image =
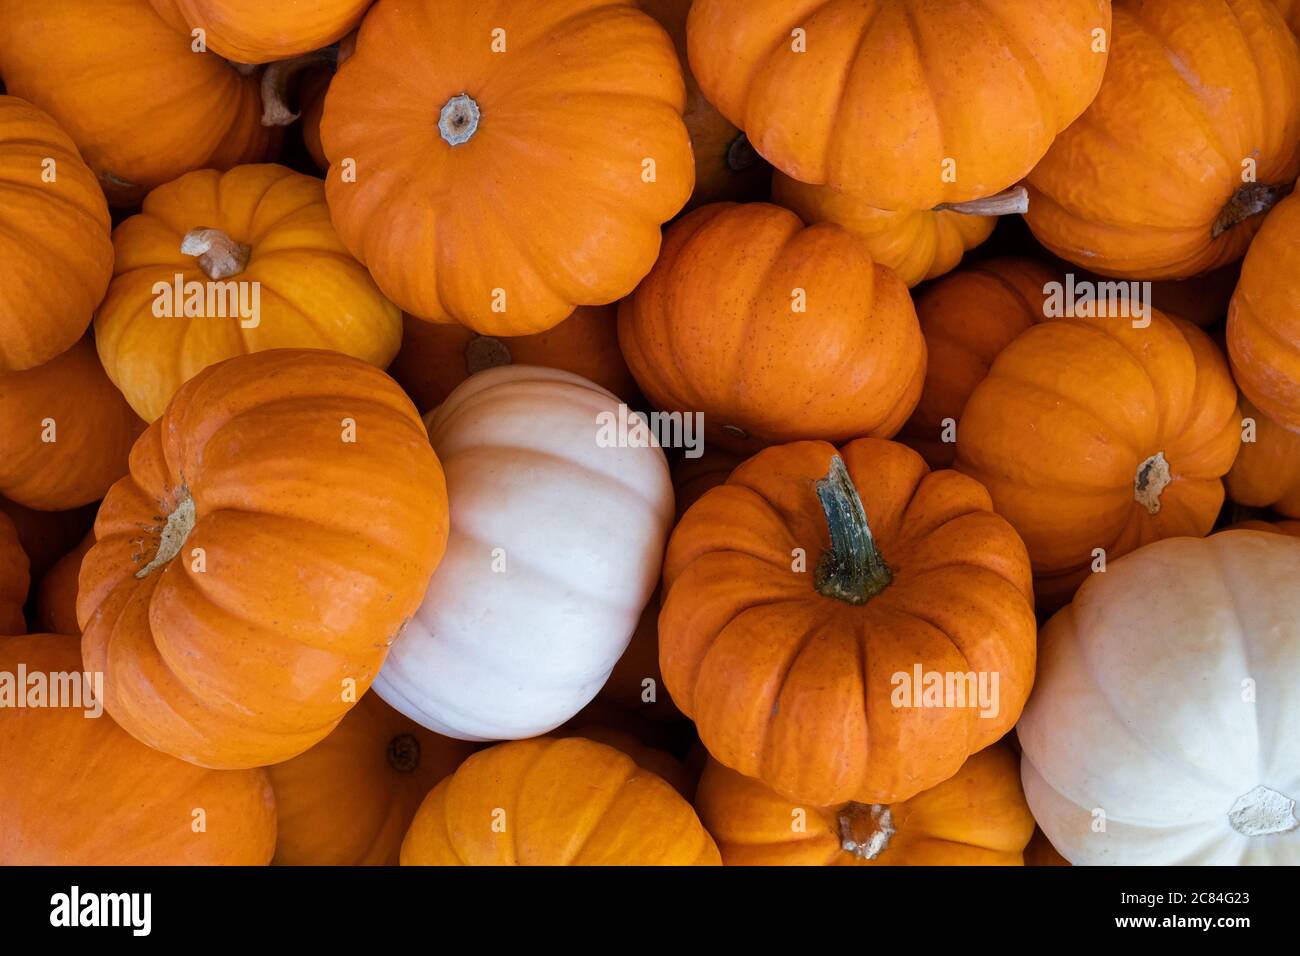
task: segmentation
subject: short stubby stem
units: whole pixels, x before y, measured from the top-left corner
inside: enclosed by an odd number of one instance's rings
[[[165,566],[180,553],[195,525],[197,516],[195,504],[187,489],[182,489],[181,494],[162,528],[156,553],[152,559],[134,575],[138,579],[143,579],[155,570]]]
[[[489,336],[476,335],[465,347],[465,358],[467,374],[472,375],[489,368],[510,365],[513,359],[507,345],[499,339]]]
[[[247,267],[251,253],[251,247],[238,242],[221,230],[207,227],[199,227],[187,233],[183,238],[180,249],[183,254],[197,257],[199,266],[208,278],[215,281],[238,275]]]
[[[418,740],[412,734],[401,734],[391,739],[387,751],[387,760],[391,767],[401,773],[412,773],[419,767],[421,750]]]
[[[477,102],[467,94],[463,93],[449,99],[441,111],[438,126],[442,138],[451,146],[461,145],[469,141],[477,131],[481,114]]]
[[[1134,482],[1134,499],[1152,515],[1159,514],[1161,507],[1161,494],[1172,481],[1170,466],[1161,451],[1141,463],[1138,467]]]
[[[935,212],[949,211],[965,215],[994,217],[1006,215],[1027,214],[1029,210],[1029,194],[1024,186],[1015,186],[995,195],[962,203],[944,204],[934,207]]]
[[[1292,191],[1293,186],[1247,183],[1237,190],[1224,206],[1212,227],[1212,238],[1217,238],[1232,228],[1253,217],[1264,214]]]
[[[1300,827],[1300,822],[1295,815],[1295,800],[1280,792],[1262,785],[1256,787],[1239,797],[1228,811],[1229,823],[1235,831],[1249,837],[1289,832]]]
[[[831,547],[821,555],[816,569],[815,586],[818,593],[855,605],[864,604],[884,590],[892,582],[892,573],[881,556],[874,540],[861,499],[842,458],[837,454],[832,457],[828,474],[816,482],[816,491],[821,503],[830,533]]]
[[[890,840],[896,832],[890,806],[878,804],[867,805],[851,802],[841,809],[838,820],[841,849],[866,860],[876,860],[888,847]]]
[[[740,132],[730,144],[727,150],[726,157],[728,168],[734,172],[743,172],[752,168],[760,162],[761,158],[748,139],[744,132]]]
[[[339,52],[338,45],[334,45],[285,60],[272,62],[265,67],[260,80],[260,88],[263,110],[261,125],[268,127],[287,126],[299,118],[300,113],[289,106],[291,96],[290,91],[297,85],[299,77],[306,71],[318,67],[337,67]]]

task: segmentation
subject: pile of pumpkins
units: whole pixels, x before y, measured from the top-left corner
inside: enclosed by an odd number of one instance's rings
[[[1300,863],[1300,195],[1300,2],[1289,0],[993,0],[975,5],[889,0],[309,0],[3,0],[0,40],[0,849],[0,864],[1141,864]]]

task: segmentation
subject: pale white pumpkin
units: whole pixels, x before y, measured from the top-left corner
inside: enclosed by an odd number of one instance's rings
[[[664,546],[674,513],[673,493],[665,456],[657,446],[609,447],[600,429],[619,414],[620,399],[584,378],[559,370],[513,365],[480,371],[461,384],[425,421],[447,478],[451,528],[446,554],[430,584],[421,608],[394,644],[373,688],[393,707],[437,733],[468,740],[517,739],[545,733],[572,717],[595,696],[624,650],[659,577]]]
[[[1052,844],[1074,864],[1300,864],[1300,828],[1295,803],[1300,791],[1300,541],[1282,534],[1230,530],[1205,539],[1175,538],[1154,543],[1111,563],[1107,572],[1092,575],[1069,606],[1054,616],[1041,633],[1037,682],[1017,728],[1023,750],[1022,781],[1033,815]]]

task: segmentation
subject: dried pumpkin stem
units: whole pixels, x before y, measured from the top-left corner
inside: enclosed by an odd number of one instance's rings
[[[392,768],[402,773],[412,773],[419,767],[421,750],[418,740],[412,734],[401,734],[392,738],[387,749],[387,761]]]
[[[512,361],[512,356],[506,344],[499,339],[489,336],[477,335],[468,342],[464,352],[467,373],[471,375],[489,368],[510,365]]]
[[[188,489],[182,488],[179,499],[167,517],[165,525],[162,527],[157,550],[153,558],[134,575],[138,579],[143,579],[155,570],[163,567],[179,554],[194,527],[197,520],[196,508]]]
[[[850,802],[841,810],[838,817],[839,833],[842,849],[864,859],[875,860],[887,849],[891,838],[896,832],[890,806],[878,804],[868,805]]]
[[[1029,210],[1029,197],[1027,189],[1022,186],[1015,186],[1000,193],[980,199],[954,204],[942,204],[934,208],[934,212],[949,211],[965,215],[982,216],[996,216],[1026,214]]]
[[[180,249],[183,254],[197,257],[199,266],[210,280],[219,280],[238,275],[247,267],[251,253],[251,247],[238,242],[219,229],[204,227],[199,227],[187,233],[183,238]]]
[[[817,481],[816,488],[829,528],[832,547],[821,555],[816,569],[815,586],[819,593],[854,605],[863,604],[881,592],[891,583],[892,573],[878,551],[859,495],[842,458],[838,454],[833,456],[827,476]]]
[[[476,134],[481,114],[477,102],[465,92],[450,98],[441,110],[438,127],[442,137],[450,146],[459,146],[469,141]]]
[[[751,169],[760,162],[761,158],[748,139],[746,134],[742,131],[733,140],[728,147],[726,154],[726,161],[729,169],[734,172],[741,172]]]
[[[299,118],[301,112],[292,110],[289,105],[290,94],[302,73],[314,67],[325,66],[332,68],[337,67],[339,48],[335,45],[288,59],[267,64],[261,76],[261,96],[263,107],[261,123],[265,127],[288,126]]]
[[[1237,190],[1224,206],[1212,227],[1212,238],[1217,238],[1230,229],[1250,218],[1267,212],[1293,190],[1293,185],[1270,185],[1259,183],[1247,183]]]
[[[1172,481],[1171,469],[1162,451],[1141,462],[1136,472],[1134,484],[1134,499],[1152,515],[1158,514],[1161,508],[1161,493]]]

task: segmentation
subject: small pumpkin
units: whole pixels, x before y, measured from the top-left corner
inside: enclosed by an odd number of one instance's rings
[[[293,57],[334,43],[357,26],[373,0],[298,0],[292,3],[267,2],[263,0],[149,0],[162,19],[189,35],[192,30],[203,29],[207,47],[226,59],[239,63],[256,64]]]
[[[630,756],[638,766],[659,776],[688,801],[694,797],[696,780],[684,764],[666,750],[647,744],[627,730],[596,723],[583,722],[578,718],[569,726],[559,729],[553,736],[564,738],[576,737],[610,746]]]
[[[724,483],[732,471],[743,461],[744,457],[716,448],[705,448],[699,456],[692,458],[684,455],[673,464],[671,472],[675,496],[678,521],[689,507],[710,489]]]
[[[863,240],[829,222],[806,227],[795,214],[774,205],[720,203],[697,209],[668,228],[662,254],[648,278],[619,307],[619,339],[630,370],[646,396],[661,410],[686,413],[703,412],[706,444],[748,454],[768,444],[820,437],[838,441],[864,435],[890,437],[902,426],[918,400],[925,372],[925,345],[906,286],[894,272],[874,262]]]
[[[865,202],[880,209],[922,209],[991,196],[1018,182],[1045,153],[1055,137],[1081,114],[1098,91],[1108,58],[1103,40],[1111,27],[1110,0],[1057,0],[1047,7],[887,3],[858,0],[695,0],[687,25],[690,65],[705,95],[729,119],[746,132],[755,149],[785,174],[802,182],[858,191]]]
[[[630,399],[637,389],[618,346],[616,312],[613,306],[580,307],[552,329],[534,335],[503,337],[483,336],[460,324],[433,323],[405,315],[401,348],[388,371],[401,384],[419,408],[431,409],[442,403],[453,390],[470,375],[487,368],[511,364],[532,365],[562,369],[588,379],[623,399]]]
[[[70,139],[48,114],[15,96],[0,95],[0,204],[5,210],[7,228],[0,237],[0,258],[6,263],[6,279],[0,286],[0,373],[31,368],[49,361],[73,346],[85,331],[95,308],[104,295],[111,273],[113,252],[108,237],[111,217],[96,179]]]
[[[1239,454],[1225,480],[1228,497],[1238,504],[1253,507],[1268,507],[1290,518],[1300,518],[1300,434],[1285,429],[1260,412],[1249,400],[1243,397],[1241,403],[1243,419],[1254,421],[1253,441],[1243,441]]]
[[[1028,179],[1031,196],[1027,220],[1037,239],[1058,255],[1105,275],[1148,280],[1189,277],[1230,263],[1242,257],[1268,210],[1288,191],[1300,172],[1300,50],[1271,0],[1115,0],[1110,60],[1100,92],[1081,120],[1061,134]]]
[[[859,438],[840,449],[821,441],[771,447],[745,462],[692,506],[672,533],[664,566],[665,597],[659,623],[662,674],[677,706],[694,721],[704,745],[721,764],[763,782],[786,799],[822,806],[903,801],[955,774],[969,755],[998,740],[1015,722],[1034,678],[1035,630],[1028,556],[1010,524],[993,512],[987,492],[976,482],[951,470],[931,473],[918,454],[894,442]],[[966,697],[966,675],[985,683],[985,707]],[[951,698],[929,693],[935,675],[954,686]]]
[[[131,451],[130,473],[109,490],[95,522],[95,543],[82,561],[77,604],[86,668],[105,673],[105,707],[128,732],[154,748],[203,766],[235,769],[279,762],[301,753],[329,734],[373,680],[397,634],[414,612],[443,551],[447,533],[446,491],[442,472],[409,399],[383,373],[355,359],[325,351],[273,350],[227,360],[202,371],[179,390],[162,418],[151,424]]]
[[[52,633],[80,635],[81,631],[77,617],[76,609],[79,575],[83,559],[94,542],[93,533],[88,533],[77,547],[60,558],[42,577],[36,593],[35,626],[40,630]]]
[[[20,542],[30,561],[32,580],[38,580],[85,536],[92,528],[97,507],[95,503],[65,511],[38,511],[0,497],[0,511],[10,519],[16,528]]]
[[[1203,329],[1221,324],[1227,316],[1230,302],[1240,276],[1240,262],[1235,262],[1202,275],[1180,280],[1154,281],[1151,286],[1151,304],[1161,311],[1187,319]]]
[[[331,225],[321,181],[274,164],[238,166],[224,174],[213,169],[192,172],[149,193],[141,213],[126,220],[114,231],[114,278],[95,318],[96,343],[106,371],[145,421],[157,420],[178,388],[205,367],[232,356],[274,348],[330,348],[383,368],[394,358],[401,341],[400,311],[383,297],[363,266],[350,257]]]
[[[1292,196],[1281,202],[1265,221],[1243,264],[1241,276],[1229,308],[1227,330],[1228,349],[1234,375],[1242,391],[1260,411],[1291,432],[1300,434],[1300,239],[1300,196]]]
[[[431,791],[418,811],[401,847],[401,865],[719,865],[718,849],[689,804],[671,785],[614,747],[581,738],[542,738],[503,743],[473,755]]]
[[[660,448],[631,441],[618,445],[619,399],[592,383],[562,370],[513,365],[488,369],[469,378],[426,418],[429,437],[446,471],[454,527],[444,560],[401,640],[396,643],[374,687],[389,704],[431,730],[461,739],[490,740],[536,736],[565,723],[596,695],[625,648],[654,589],[674,508],[667,463]]]
[[[262,126],[258,78],[210,52],[195,51],[192,38],[177,31],[157,14],[148,0],[98,0],[89,21],[86,0],[6,0],[0,8],[0,62],[7,90],[50,113],[73,139],[113,205],[132,206],[149,190],[194,169],[228,167],[264,159],[278,144],[278,133]]]
[[[276,838],[275,799],[265,770],[216,771],[195,767],[144,746],[104,715],[87,702],[77,701],[78,706],[0,707],[0,764],[14,785],[0,786],[0,865],[59,866],[264,865],[270,861]],[[29,674],[84,674],[77,638],[46,633],[0,639],[0,670],[13,675],[21,664]],[[196,808],[202,808],[203,829],[196,829]]]
[[[40,366],[20,372],[0,372],[0,493],[20,504],[40,510],[67,510],[102,498],[112,483],[127,473],[127,454],[145,426],[104,372],[90,338],[83,338],[62,354]]]
[[[1002,350],[966,402],[957,430],[955,466],[987,487],[995,507],[1020,533],[1033,560],[1039,604],[1048,610],[1061,606],[1090,571],[1146,543],[1179,535],[1203,536],[1212,528],[1224,499],[1223,479],[1240,448],[1240,418],[1234,386],[1225,359],[1207,335],[1191,323],[1151,310],[1149,319],[1063,317],[1033,325]]]
[[[717,843],[725,865],[897,866],[1018,865],[1035,826],[1020,785],[1017,759],[1005,745],[995,744],[971,756],[955,775],[908,799],[890,804],[845,803],[827,807],[798,806],[757,781],[709,759],[694,800],[698,814]]]
[[[469,744],[431,733],[390,708],[376,694],[368,692],[325,739],[297,757],[267,768],[275,794],[278,820],[275,865],[319,866],[397,865],[401,843],[418,807],[435,784],[454,771],[474,749]]]
[[[30,583],[30,568],[28,558],[22,547],[17,530],[10,519],[0,511],[0,635],[24,634],[27,630],[23,611]]]
[[[1114,562],[1083,584],[1071,605],[1055,615],[1041,633],[1038,679],[1017,731],[1023,749],[1022,778],[1030,808],[1050,842],[1073,864],[1158,865],[1295,864],[1300,861],[1300,822],[1294,814],[1300,786],[1294,729],[1300,722],[1300,605],[1294,583],[1300,574],[1300,541],[1284,535],[1231,530],[1202,539],[1176,538],[1156,542]],[[1097,827],[1098,807],[1105,812],[1105,827]]]
[[[660,225],[682,208],[694,186],[690,139],[682,118],[686,91],[672,43],[661,27],[627,0],[574,0],[562,4],[454,5],[428,0],[373,7],[358,32],[355,52],[342,63],[330,86],[321,127],[322,145],[331,162],[325,189],[335,225],[352,254],[365,263],[386,295],[406,311],[427,320],[460,322],[485,335],[525,335],[554,327],[578,305],[604,305],[625,296],[652,267],[660,247]]]

